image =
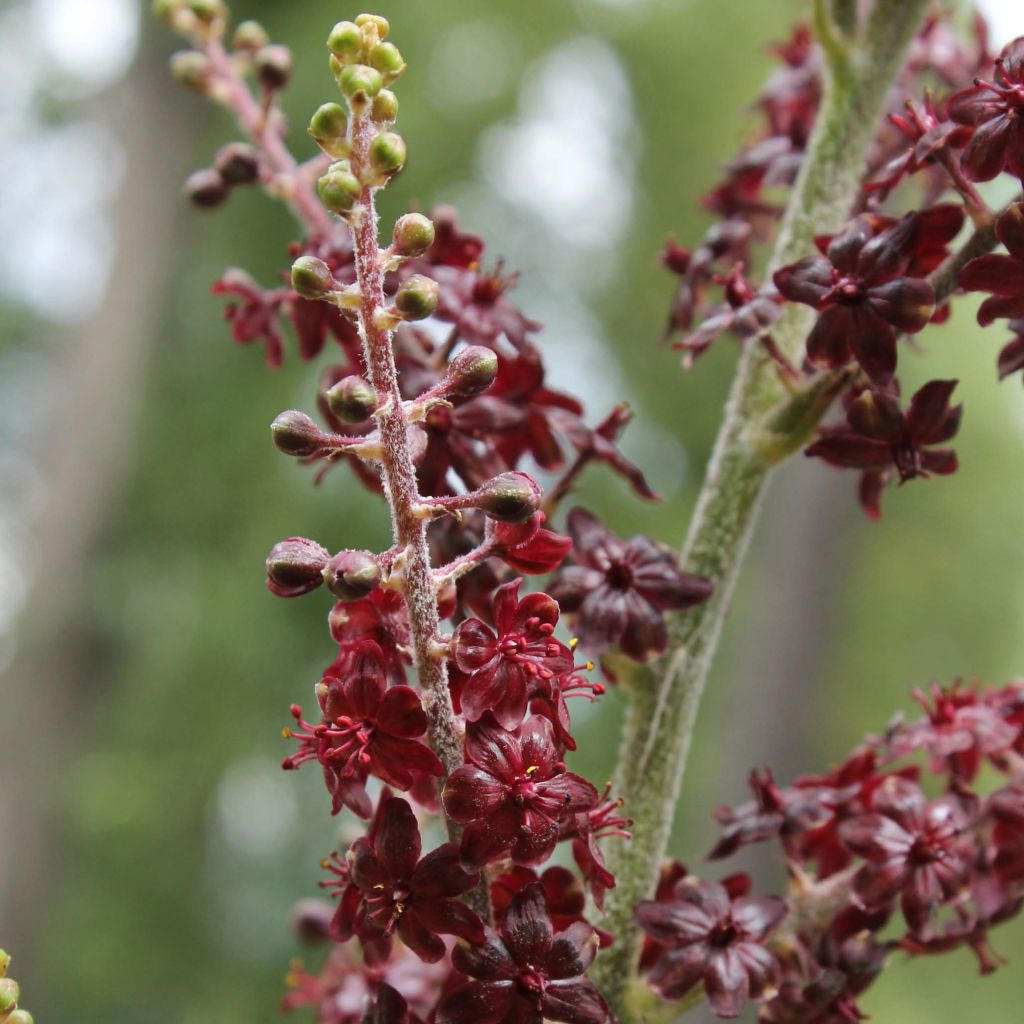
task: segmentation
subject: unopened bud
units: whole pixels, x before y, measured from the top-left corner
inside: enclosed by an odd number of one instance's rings
[[[373,120],[388,123],[393,122],[398,116],[398,100],[396,95],[390,90],[383,88],[373,100],[370,113]]]
[[[0,978],[4,977],[6,974],[11,962],[11,956],[4,950],[0,949]]]
[[[362,190],[361,182],[352,174],[347,161],[340,161],[330,166],[326,174],[318,180],[318,193],[325,206],[333,212],[340,215],[350,211],[355,204]]]
[[[227,9],[223,0],[187,0],[187,8],[194,14],[197,19],[205,24],[210,24],[218,19],[226,17]]]
[[[204,91],[208,83],[210,72],[210,62],[204,55],[194,50],[185,50],[174,53],[170,59],[170,68],[172,76],[181,84],[188,88],[198,91]]]
[[[474,506],[480,508],[486,516],[499,522],[518,523],[527,519],[539,509],[542,501],[543,495],[539,485],[527,474],[516,472],[508,472],[494,478],[477,490],[474,496]]]
[[[377,407],[377,395],[373,388],[362,376],[350,375],[337,382],[326,393],[326,400],[331,412],[347,423],[354,424],[364,422]]]
[[[424,215],[417,213],[412,213],[401,216],[395,223],[393,235],[393,244],[396,252],[406,257],[417,257],[426,253],[434,243],[435,237],[435,230],[432,221]]]
[[[368,60],[369,65],[381,73],[386,85],[399,77],[405,69],[406,65],[397,47],[391,43],[382,43],[371,50]]]
[[[186,197],[194,205],[205,208],[210,208],[220,205],[226,200],[228,193],[228,187],[220,173],[212,168],[196,170],[187,178],[183,190]]]
[[[172,21],[177,11],[180,0],[153,0],[151,7],[152,14],[159,19],[168,22]]]
[[[329,591],[338,598],[348,601],[358,600],[367,596],[380,585],[381,571],[378,563],[370,552],[355,550],[344,550],[335,555],[322,570],[322,577]]]
[[[353,112],[362,113],[367,109],[371,101],[380,91],[384,84],[381,74],[376,70],[364,64],[353,64],[344,67],[338,77],[338,82],[342,93],[348,100]]]
[[[468,398],[483,393],[493,384],[498,372],[498,357],[494,351],[483,346],[470,346],[457,354],[449,364],[445,377],[445,391],[448,396]]]
[[[293,289],[304,298],[314,300],[322,298],[333,290],[335,284],[332,272],[326,262],[314,256],[305,255],[297,258],[294,262],[291,269],[291,281]]]
[[[332,905],[323,900],[303,899],[294,905],[289,916],[289,924],[293,932],[302,943],[310,946],[319,945],[328,941],[330,937],[330,924],[334,909]]]
[[[364,13],[357,16],[355,20],[356,25],[362,28],[373,26],[376,30],[377,37],[382,40],[386,38],[390,30],[390,25],[388,21],[385,17],[378,15]]]
[[[349,63],[357,61],[361,55],[363,47],[363,37],[359,26],[350,21],[341,21],[334,26],[329,35],[327,42],[328,49],[338,60],[344,63]]]
[[[259,151],[247,143],[235,142],[222,147],[217,154],[213,165],[228,186],[247,185],[255,183],[259,176]]]
[[[12,1010],[16,1007],[20,994],[20,990],[17,982],[10,978],[0,979],[0,1013]]]
[[[271,550],[266,560],[267,587],[279,597],[297,597],[316,589],[323,584],[323,571],[330,558],[329,552],[316,542],[304,538],[294,537],[277,543]]]
[[[5,1018],[3,1024],[34,1024],[34,1017],[27,1010],[21,1009],[16,1009]]]
[[[285,454],[299,457],[312,456],[324,448],[324,434],[309,416],[298,411],[292,410],[281,413],[273,422],[271,428],[273,441],[278,450]]]
[[[394,132],[386,131],[377,135],[372,141],[369,148],[369,160],[372,168],[378,175],[389,177],[400,171],[405,165],[407,153],[405,143],[401,136]]]
[[[245,20],[238,24],[233,35],[232,43],[234,50],[255,52],[270,44],[270,36],[260,23],[254,20]]]
[[[433,314],[439,301],[439,287],[436,281],[422,275],[412,275],[403,282],[395,296],[394,307],[405,320],[422,320]]]
[[[316,140],[323,150],[336,159],[342,158],[348,154],[347,132],[348,126],[345,110],[339,103],[325,103],[318,108],[311,119],[308,132]]]
[[[259,49],[254,56],[254,68],[258,80],[265,89],[275,91],[284,87],[288,82],[291,76],[294,62],[292,52],[288,47],[278,44],[270,44]]]

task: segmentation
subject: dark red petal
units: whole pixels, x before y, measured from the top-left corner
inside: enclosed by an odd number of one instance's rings
[[[538,575],[551,572],[559,567],[572,547],[571,538],[561,536],[549,530],[541,529],[531,539],[517,546],[505,548],[499,556],[515,571],[525,575]]]
[[[1001,113],[979,124],[971,140],[962,157],[963,167],[967,175],[972,181],[981,182],[993,179],[1003,170],[1006,162],[1006,152],[1013,123],[1006,113]]]
[[[583,566],[571,565],[563,568],[551,582],[548,589],[563,611],[570,612],[577,610],[586,596],[604,582],[605,575],[598,570]]]
[[[506,1018],[514,996],[512,981],[488,983],[479,981],[472,981],[454,991],[441,1002],[436,1014],[436,1024],[496,1024]]]
[[[426,715],[423,709],[419,695],[408,686],[396,685],[387,690],[377,713],[377,720],[381,729],[393,736],[408,738],[420,737],[426,730],[427,724]]]
[[[595,986],[585,978],[578,981],[561,981],[548,985],[541,999],[541,1008],[544,1019],[573,1024],[601,1024],[608,1019],[609,1013],[607,1005]]]
[[[830,241],[825,254],[834,267],[847,275],[854,275],[860,253],[873,234],[873,224],[868,217],[859,217],[850,224]]]
[[[635,919],[645,933],[658,942],[675,945],[689,944],[705,939],[714,926],[716,918],[708,913],[705,909],[694,904],[675,901],[667,903],[650,900],[638,903],[634,912]]]
[[[764,947],[752,942],[737,943],[734,949],[742,964],[748,978],[750,996],[755,999],[770,993],[776,984],[778,973],[778,964],[772,953]]]
[[[807,338],[806,345],[808,357],[812,362],[831,367],[843,366],[850,358],[849,338],[855,316],[853,311],[854,307],[840,306],[830,306],[821,313]]]
[[[466,760],[480,767],[506,784],[511,784],[524,768],[518,739],[499,726],[493,716],[485,715],[478,721],[470,723],[466,728],[465,751]]]
[[[403,1024],[408,1018],[408,1005],[406,1001],[394,988],[382,981],[378,984],[373,1002],[366,1007],[360,1024]]]
[[[447,951],[444,941],[429,928],[424,923],[410,906],[398,918],[397,931],[403,942],[424,962],[435,963],[443,959]]]
[[[594,560],[596,555],[609,554],[613,557],[621,556],[624,547],[623,543],[594,516],[584,509],[577,507],[571,510],[567,518],[567,526],[574,544],[574,557],[579,564],[592,567],[601,568]]]
[[[518,968],[502,942],[491,932],[482,942],[471,946],[457,944],[452,953],[452,961],[455,968],[470,977],[486,981],[495,981],[513,979],[518,975]]]
[[[574,978],[585,973],[597,955],[599,940],[596,931],[585,921],[577,921],[554,937],[550,951],[544,963],[545,976],[553,980]]]
[[[514,632],[516,623],[516,610],[519,604],[518,593],[523,580],[517,579],[502,586],[496,591],[493,603],[493,614],[495,626],[499,636],[504,636]]]
[[[505,945],[514,960],[522,966],[543,964],[552,948],[553,933],[543,887],[540,882],[532,882],[514,896],[501,922],[501,934]]]
[[[442,793],[442,800],[447,814],[455,821],[465,823],[493,814],[503,804],[508,792],[507,786],[485,770],[472,765],[465,765],[449,775]]]
[[[343,680],[342,687],[343,698],[350,716],[361,719],[373,719],[384,696],[386,684],[382,653],[378,645],[370,640],[361,640],[358,645],[355,657],[352,662],[349,675]]]
[[[991,114],[994,97],[992,90],[984,86],[974,86],[956,93],[947,100],[947,112],[949,117],[960,124],[973,125],[986,118]]]
[[[828,435],[821,437],[806,449],[806,455],[810,457],[820,457],[832,465],[846,468],[875,469],[889,466],[892,461],[891,448],[886,444],[847,433],[847,435]]]
[[[934,290],[929,282],[922,279],[905,277],[895,279],[872,289],[869,294],[871,306],[880,317],[901,331],[908,333],[917,333],[929,322],[934,312],[935,300]]]
[[[849,406],[846,415],[847,421],[852,430],[863,438],[892,445],[902,438],[904,430],[904,417],[896,397],[883,391],[864,390]]]
[[[510,854],[513,863],[524,866],[536,866],[547,860],[552,854],[559,837],[559,829],[557,824],[551,821],[549,817],[531,809],[526,809],[520,813],[520,820]]]
[[[508,853],[518,837],[522,814],[517,808],[503,807],[491,816],[475,820],[468,824],[463,834],[460,849],[463,864],[475,870],[479,870],[489,863]]]
[[[860,329],[850,335],[849,342],[853,355],[863,370],[874,383],[884,385],[890,381],[896,368],[897,358],[895,333],[889,324],[877,317],[870,317],[871,322],[863,322]]]
[[[807,257],[789,266],[781,268],[773,275],[773,282],[781,295],[787,299],[817,308],[832,285],[833,268],[829,260],[819,257]]]
[[[480,943],[484,941],[485,935],[483,923],[474,911],[457,898],[416,900],[410,910],[415,913],[424,926],[431,931],[440,934],[454,935],[470,943]]]
[[[776,928],[786,915],[787,909],[784,901],[776,898],[766,897],[745,897],[735,901],[732,908],[732,916],[734,920],[752,940],[760,941]]]
[[[461,696],[462,712],[470,722],[475,722],[491,711],[503,730],[513,730],[521,723],[525,715],[528,699],[524,667],[499,656],[494,665],[471,675],[464,685]]]
[[[496,650],[496,636],[484,623],[477,619],[471,617],[460,624],[453,637],[453,650],[455,663],[461,671],[471,673],[483,668],[493,660]]]
[[[1006,210],[998,219],[996,223],[996,234],[1000,242],[1013,254],[1024,259],[1024,203],[1015,203]],[[1018,271],[1018,291],[1021,286],[1021,280]]]
[[[350,850],[351,868],[351,877],[356,886],[364,892],[371,892],[377,887],[388,883],[389,879],[386,869],[378,857],[367,839],[361,838],[354,843]]]
[[[749,997],[749,978],[740,958],[734,949],[727,948],[712,953],[704,974],[705,988],[712,1011],[718,1016],[724,1018],[733,1018],[740,1015]]]
[[[954,451],[947,449],[924,451],[922,462],[924,471],[939,475],[949,475],[956,472],[958,468],[958,460]]]
[[[543,718],[532,718],[521,729],[521,748],[523,765],[537,770],[532,774],[542,779],[550,777],[553,769],[558,760],[558,752],[553,739],[551,723]]]
[[[514,632],[523,632],[528,620],[535,617],[542,623],[553,625],[557,624],[559,616],[559,605],[555,599],[544,593],[536,592],[527,595],[519,604],[515,617],[515,625]]]
[[[578,638],[583,649],[593,653],[601,653],[618,642],[627,626],[628,620],[628,610],[625,593],[603,584],[598,589],[591,592],[580,606],[577,628]]]
[[[998,361],[999,378],[1002,379],[1024,368],[1024,338],[1019,337],[1006,344],[1000,353]]]
[[[478,874],[465,872],[461,866],[458,846],[453,843],[446,843],[424,856],[418,863],[412,876],[412,886],[419,901],[425,897],[440,899],[460,896],[474,888],[479,880]]]
[[[669,950],[659,958],[649,976],[650,983],[665,999],[674,1000],[682,998],[703,980],[711,949],[705,941],[696,944]]]
[[[396,881],[410,878],[420,857],[421,843],[419,831],[414,812],[406,800],[392,797],[384,800],[374,846],[377,855],[392,879]]]
[[[997,319],[1008,319],[1013,320],[1024,317],[1024,289],[1014,296],[1004,296],[994,295],[985,300],[979,308],[977,316],[978,322],[983,326],[987,326]],[[1024,275],[1024,263],[1021,263],[1021,271]]]
[[[922,445],[946,442],[957,433],[962,412],[962,405],[951,409],[949,404],[953,392],[958,382],[954,380],[935,380],[926,384],[915,393],[909,405],[906,416],[907,429],[913,439]]]
[[[974,259],[964,267],[959,276],[959,283],[962,288],[971,291],[985,291],[1008,296],[1019,294],[1024,287],[1024,264],[1016,258],[1003,254],[987,254]]]

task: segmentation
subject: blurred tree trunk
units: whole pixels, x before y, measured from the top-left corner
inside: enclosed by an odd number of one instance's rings
[[[31,1006],[33,947],[42,940],[49,881],[63,874],[58,790],[91,688],[81,669],[91,661],[80,654],[89,641],[78,627],[78,609],[87,599],[87,566],[91,546],[118,487],[126,460],[136,442],[133,426],[148,354],[158,335],[152,313],[163,305],[181,200],[179,185],[188,157],[190,132],[159,57],[138,62],[125,80],[102,99],[99,115],[120,138],[126,157],[125,176],[113,215],[118,244],[108,292],[96,314],[61,340],[55,355],[59,417],[39,429],[38,465],[47,493],[42,513],[32,528],[38,554],[31,568],[30,595],[20,623],[19,650],[2,683],[5,736],[0,748],[0,814],[5,836],[0,848],[0,942],[17,957],[16,975]]]

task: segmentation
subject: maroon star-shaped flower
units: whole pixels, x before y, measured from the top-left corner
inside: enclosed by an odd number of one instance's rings
[[[534,866],[548,859],[559,839],[560,825],[575,813],[593,809],[600,800],[597,791],[589,782],[565,769],[548,720],[534,716],[516,732],[507,732],[489,713],[466,727],[465,764],[450,775],[441,794],[445,810],[453,820],[467,826],[460,841],[463,863],[476,870],[507,855],[518,865]]]
[[[574,613],[581,647],[589,653],[600,654],[617,645],[632,658],[643,661],[650,652],[660,653],[667,645],[668,637],[663,612],[696,605],[708,599],[714,587],[709,581],[681,571],[674,553],[643,535],[627,541],[620,539],[583,508],[573,508],[568,517],[568,530],[572,538],[574,565],[564,566],[548,587],[564,611]]]
[[[452,955],[453,966],[472,980],[446,997],[437,1010],[437,1024],[540,1024],[544,1019],[569,1024],[601,1024],[608,1019],[608,1008],[595,986],[584,975],[597,954],[599,942],[593,927],[579,920],[556,934],[552,926],[542,883],[533,881],[514,897],[502,916],[497,931],[489,931],[485,942],[472,946],[457,945]]]

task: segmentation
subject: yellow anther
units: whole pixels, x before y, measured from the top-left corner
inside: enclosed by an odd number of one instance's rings
[[[530,766],[526,769],[526,775],[531,776],[539,770],[539,766],[534,765]]]

